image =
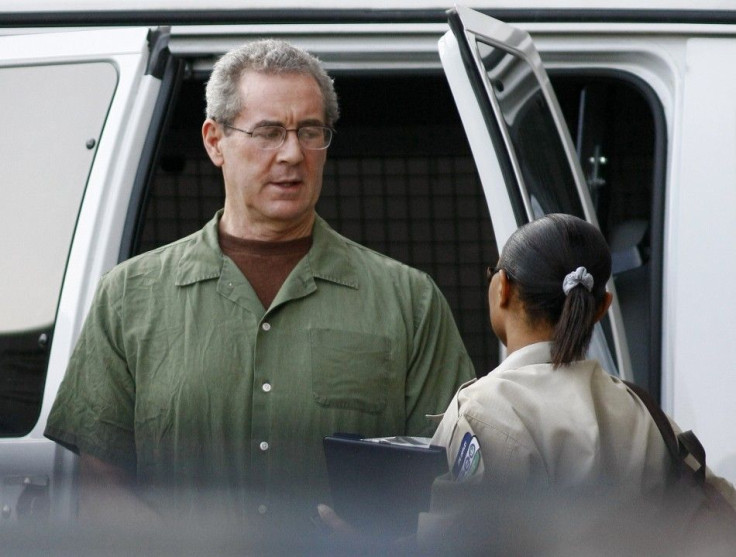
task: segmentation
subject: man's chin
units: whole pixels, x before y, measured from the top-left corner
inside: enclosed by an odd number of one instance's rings
[[[271,223],[281,229],[287,230],[302,229],[310,230],[314,222],[315,214],[314,208],[305,208],[296,204],[287,202],[281,202],[271,207],[271,210],[265,215]]]

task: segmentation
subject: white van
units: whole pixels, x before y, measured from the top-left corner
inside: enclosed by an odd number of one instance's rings
[[[74,515],[76,457],[43,437],[46,419],[100,275],[120,261],[198,229],[223,204],[221,178],[202,148],[203,88],[214,60],[235,44],[265,35],[286,39],[318,55],[334,78],[343,111],[328,158],[319,213],[345,235],[431,273],[448,298],[479,375],[493,368],[501,355],[488,325],[483,271],[515,228],[541,214],[564,211],[598,223],[615,253],[614,307],[598,332],[594,350],[611,371],[645,386],[684,429],[694,429],[706,447],[713,471],[736,481],[736,445],[728,427],[736,422],[736,366],[730,347],[736,348],[736,314],[729,287],[736,270],[736,63],[736,12],[724,8],[728,2],[706,1],[695,10],[676,0],[638,11],[633,2],[555,2],[472,2],[468,3],[514,26],[459,6],[445,14],[445,2],[315,2],[306,10],[296,2],[209,2],[205,11],[187,1],[118,2],[116,8],[90,0],[60,13],[51,2],[7,2],[0,13],[0,524]]]

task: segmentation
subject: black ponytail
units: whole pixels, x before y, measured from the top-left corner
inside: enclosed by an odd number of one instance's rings
[[[552,351],[552,361],[555,367],[580,359],[584,356],[592,336],[594,321],[598,306],[592,293],[587,290],[583,285],[578,285],[571,290],[564,301],[560,317],[555,326]]]
[[[574,216],[562,214],[550,214],[520,228],[509,238],[499,261],[499,267],[505,270],[510,281],[514,285],[528,317],[532,322],[541,321],[554,326],[552,361],[555,367],[583,358],[591,339],[597,313],[605,298],[605,286],[611,272],[611,258],[609,249],[601,233],[592,225]],[[594,279],[590,289],[584,284],[578,284],[570,289],[567,295],[563,290],[563,281],[568,274],[576,271],[579,267],[583,267]]]

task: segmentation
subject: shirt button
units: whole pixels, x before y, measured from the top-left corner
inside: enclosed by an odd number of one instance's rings
[[[267,510],[268,510],[266,505],[262,504],[258,506],[258,513],[262,515],[265,514],[266,514]]]
[[[272,387],[270,383],[267,382],[262,385],[262,390],[267,393],[271,391]]]
[[[269,331],[271,328],[271,327],[270,323],[266,322],[265,321],[262,325],[262,329],[265,331]]]
[[[262,441],[259,446],[262,451],[267,451],[269,447],[269,443],[265,441]]]

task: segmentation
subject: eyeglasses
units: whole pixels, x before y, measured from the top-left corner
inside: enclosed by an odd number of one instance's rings
[[[501,267],[497,265],[493,266],[487,266],[486,269],[486,278],[489,286],[492,279],[494,274],[495,274],[501,270]]]
[[[288,129],[280,125],[271,125],[257,126],[251,131],[240,129],[230,125],[224,124],[224,127],[238,131],[248,135],[255,141],[256,147],[265,150],[274,150],[280,148],[284,143],[288,132],[292,131],[296,132],[299,143],[303,148],[310,150],[323,150],[328,148],[335,132],[330,128],[326,126],[316,125],[308,125],[293,129]]]

